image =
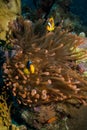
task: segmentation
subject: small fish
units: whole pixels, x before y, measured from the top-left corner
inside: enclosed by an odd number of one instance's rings
[[[56,121],[57,118],[55,117],[50,118],[47,122],[50,123],[54,123],[52,122]]]
[[[54,18],[52,17],[48,19],[48,21],[46,29],[51,32],[52,31],[55,29]]]
[[[32,75],[35,71],[35,68],[31,61],[28,61],[27,63],[27,67],[29,70],[31,74],[32,72]]]

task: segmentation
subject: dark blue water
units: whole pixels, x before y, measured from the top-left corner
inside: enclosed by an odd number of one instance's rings
[[[35,6],[33,0],[21,0],[22,2],[22,7],[25,6],[27,6],[32,9],[35,9]],[[36,0],[36,1],[37,1],[38,0]]]
[[[78,16],[80,19],[83,25],[87,26],[87,0],[72,0],[70,7],[72,13]],[[39,2],[44,0],[42,0],[22,0],[22,8],[25,4],[26,5],[30,8],[32,9],[36,9],[35,8],[34,1],[35,1],[35,3],[41,3]],[[58,0],[54,0],[56,1]],[[48,1],[49,1],[50,0],[48,0]]]
[[[78,16],[82,22],[83,25],[87,26],[87,0],[72,0],[72,3],[70,9],[71,7],[71,11],[74,12],[72,13]]]

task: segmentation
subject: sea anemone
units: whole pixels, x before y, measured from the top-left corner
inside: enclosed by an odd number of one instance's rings
[[[59,26],[55,28],[54,32],[47,32],[45,33],[41,36],[38,35],[40,30],[38,30],[37,35],[34,33],[35,25],[33,25],[31,21],[27,20],[23,20],[22,18],[17,18],[19,19],[9,25],[9,31],[10,33],[8,37],[9,37],[9,41],[15,46],[19,46],[21,53],[17,55],[15,55],[8,61],[10,62],[5,63],[5,68],[3,64],[3,66],[5,81],[6,88],[12,91],[13,97],[14,95],[17,99],[18,103],[21,104],[29,106],[29,107],[46,103],[64,101],[68,101],[68,99],[79,99],[79,101],[83,103],[86,101],[87,97],[87,81],[83,78],[82,77],[76,69],[77,65],[77,61],[81,61],[83,59],[85,60],[87,55],[87,51],[85,49],[81,49],[77,50],[82,43],[83,43],[83,39],[64,30]],[[25,74],[23,70],[24,66],[26,67],[28,61],[31,61],[35,68],[35,73],[29,73]]]

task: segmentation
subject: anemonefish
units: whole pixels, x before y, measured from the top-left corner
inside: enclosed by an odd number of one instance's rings
[[[27,63],[27,67],[29,70],[32,75],[35,71],[35,68],[31,61],[28,61]]]
[[[52,16],[51,18],[48,19],[48,22],[46,28],[48,31],[53,31],[55,28],[54,20]]]

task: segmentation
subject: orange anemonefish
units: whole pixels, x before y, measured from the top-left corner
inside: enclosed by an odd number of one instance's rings
[[[52,16],[51,18],[48,19],[48,22],[46,28],[48,31],[53,31],[55,28],[54,20]]]

